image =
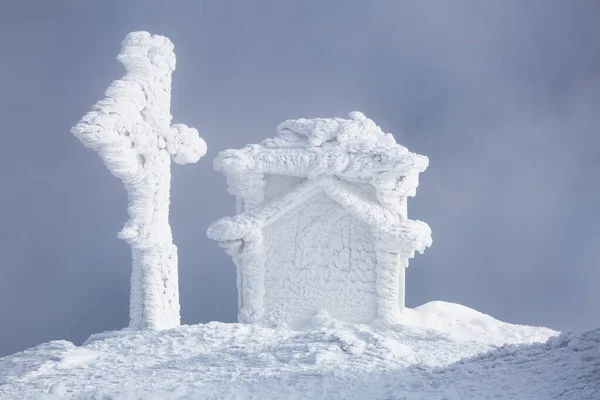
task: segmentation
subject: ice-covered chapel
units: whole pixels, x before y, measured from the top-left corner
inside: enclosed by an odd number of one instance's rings
[[[232,257],[237,269],[239,321],[248,323],[261,322],[298,327],[310,324],[314,317],[325,312],[334,318],[353,323],[394,322],[403,310],[405,293],[405,269],[416,251],[421,252],[432,243],[430,228],[425,222],[407,219],[407,197],[415,195],[419,174],[428,167],[428,158],[408,151],[360,112],[351,112],[348,119],[336,118],[301,119],[285,121],[277,127],[277,135],[258,144],[221,152],[214,162],[215,169],[226,175],[230,193],[238,198],[236,216],[223,218],[210,225],[208,236],[218,241]]]

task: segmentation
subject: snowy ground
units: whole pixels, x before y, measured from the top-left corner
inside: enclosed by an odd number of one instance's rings
[[[362,325],[350,325],[318,318],[312,331],[277,330],[251,325],[216,323],[183,327],[161,332],[116,332],[94,335],[81,348],[63,340],[50,342],[11,356],[0,358],[0,399],[272,399],[523,399],[600,400],[600,329],[578,334],[562,334],[543,328],[506,324],[486,315],[456,304],[433,302],[407,312],[401,324],[378,330]]]

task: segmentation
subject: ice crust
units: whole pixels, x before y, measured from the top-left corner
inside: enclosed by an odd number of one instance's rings
[[[275,325],[304,326],[317,313],[326,312],[339,319],[351,322],[396,322],[404,305],[404,270],[415,251],[422,252],[432,244],[430,229],[426,223],[407,219],[407,197],[414,196],[418,185],[418,174],[428,167],[427,157],[412,153],[360,112],[351,112],[348,119],[336,118],[299,119],[285,121],[277,127],[277,135],[258,144],[221,152],[214,162],[215,169],[227,176],[229,192],[237,198],[237,215],[220,219],[209,227],[208,236],[221,244],[232,257],[238,271],[239,319],[243,323],[265,321]]]
[[[0,399],[179,399],[382,399],[472,400],[489,399],[516,400],[597,400],[600,396],[600,329],[577,333],[559,333],[546,328],[509,324],[458,304],[433,302],[414,309],[407,309],[400,323],[379,330],[367,325],[342,323],[320,314],[308,332],[240,324],[212,323],[180,327],[162,332],[144,331],[123,331],[95,334],[80,347],[65,341],[54,341],[0,359]]]
[[[110,172],[123,181],[129,199],[128,210],[129,219],[118,236],[131,245],[133,263],[131,280],[130,329],[166,329],[180,324],[178,285],[177,248],[173,243],[169,221],[170,171],[171,159],[178,164],[195,163],[206,153],[206,144],[195,129],[182,124],[171,125],[170,103],[171,93],[171,75],[175,68],[174,46],[168,38],[146,32],[131,32],[122,43],[122,51],[116,58],[126,68],[126,75],[112,83],[106,91],[106,97],[94,105],[92,111],[87,113],[71,131],[85,146],[98,152]]]

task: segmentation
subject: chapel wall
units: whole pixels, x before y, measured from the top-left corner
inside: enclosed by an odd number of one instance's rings
[[[356,323],[366,323],[377,317],[376,280],[376,261],[370,227],[353,217],[340,205],[321,193],[317,195],[263,230],[266,256],[265,273],[265,318],[280,322],[285,322],[294,327],[304,326],[321,309],[325,309],[333,318]]]

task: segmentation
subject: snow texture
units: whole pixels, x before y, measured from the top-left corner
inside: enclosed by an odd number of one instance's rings
[[[600,398],[600,329],[579,333],[558,333],[549,329],[508,324],[463,306],[440,302],[433,302],[406,312],[399,323],[376,331],[372,326],[345,323],[319,315],[310,331],[296,331],[241,324],[210,323],[205,325],[183,326],[162,332],[144,331],[109,332],[92,336],[83,346],[77,347],[66,341],[54,341],[0,359],[0,398],[5,399],[244,399],[327,399],[508,400],[596,400]]]
[[[432,243],[431,232],[426,223],[407,219],[407,197],[415,195],[419,174],[429,166],[427,157],[412,153],[360,112],[351,112],[348,119],[326,118],[287,120],[278,126],[276,136],[238,150],[224,150],[214,161],[215,169],[226,175],[230,194],[237,197],[237,215],[220,219],[210,226],[207,236],[218,241],[232,257],[238,271],[239,321],[249,323],[261,322],[298,328],[306,326],[314,315],[325,312],[335,318],[354,323],[392,323],[397,321],[404,306],[404,270],[416,251],[421,252]]]
[[[171,75],[175,68],[174,46],[168,38],[143,32],[134,32],[127,35],[117,58],[125,67],[127,75],[111,84],[105,93],[106,97],[95,105],[71,131],[86,146],[98,152],[110,172],[123,181],[129,200],[128,209],[129,219],[118,236],[131,245],[133,263],[131,280],[130,329],[164,329],[180,325],[177,258],[177,247],[173,244],[169,220],[170,172],[171,157],[177,164],[196,163],[206,152],[206,144],[195,129],[182,124],[171,125],[172,117],[170,113]]]

